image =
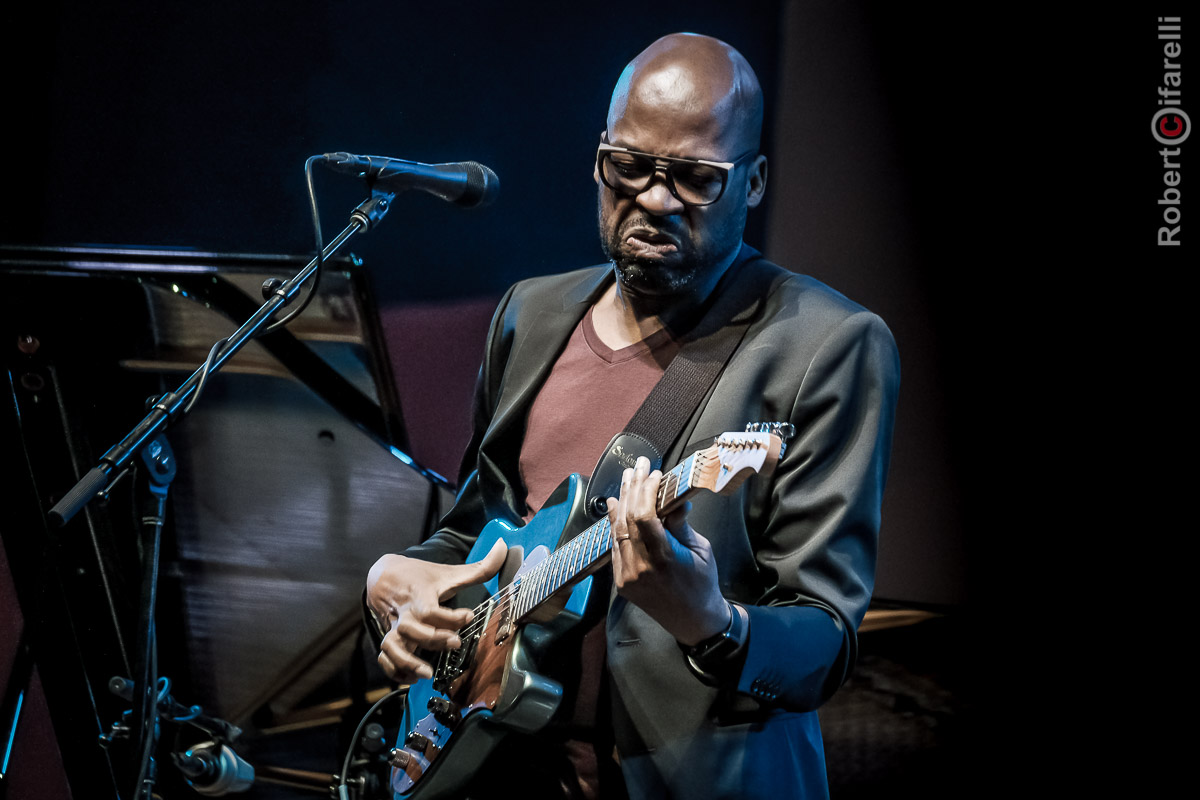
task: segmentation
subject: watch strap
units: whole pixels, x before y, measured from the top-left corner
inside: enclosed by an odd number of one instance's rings
[[[711,637],[690,647],[683,646],[686,662],[690,670],[705,683],[717,685],[737,677],[749,634],[749,615],[739,604],[728,600],[731,615],[729,624],[726,629]]]

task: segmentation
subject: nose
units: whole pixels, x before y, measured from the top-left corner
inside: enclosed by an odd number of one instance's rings
[[[636,196],[636,201],[644,210],[656,216],[666,216],[683,213],[685,206],[670,190],[667,184],[665,169],[660,165],[650,182],[643,191]]]

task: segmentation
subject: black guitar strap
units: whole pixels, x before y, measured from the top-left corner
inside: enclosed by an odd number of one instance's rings
[[[588,507],[596,517],[606,513],[605,498],[618,496],[623,469],[633,466],[639,454],[650,458],[652,469],[662,469],[662,457],[674,443],[715,382],[746,333],[769,289],[771,280],[777,270],[754,251],[751,256],[726,272],[717,288],[715,301],[685,338],[684,344],[625,428],[610,441],[592,473],[587,490]]]

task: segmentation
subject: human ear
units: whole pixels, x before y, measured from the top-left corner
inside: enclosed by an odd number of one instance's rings
[[[766,156],[759,154],[749,168],[747,198],[747,207],[753,208],[760,204],[764,196],[768,173]]]

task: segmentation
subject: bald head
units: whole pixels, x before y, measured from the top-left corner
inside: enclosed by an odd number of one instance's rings
[[[599,149],[594,176],[598,189],[599,230],[604,251],[614,263],[620,295],[641,313],[659,315],[686,308],[706,297],[739,252],[749,209],[760,204],[766,183],[766,157],[758,152],[763,112],[762,92],[752,68],[736,50],[714,38],[690,34],[672,34],[656,41],[629,64],[619,78],[610,104],[604,145],[627,154],[615,167],[611,149]],[[715,199],[695,201],[714,189]],[[632,174],[633,183],[622,176]]]
[[[660,38],[635,58],[622,73],[614,90],[608,114],[608,130],[612,132],[618,121],[630,114],[640,116],[644,114],[659,115],[684,130],[703,127],[717,131],[720,143],[730,151],[725,156],[758,149],[764,115],[762,91],[753,69],[739,52],[720,40],[696,34],[678,33]]]

